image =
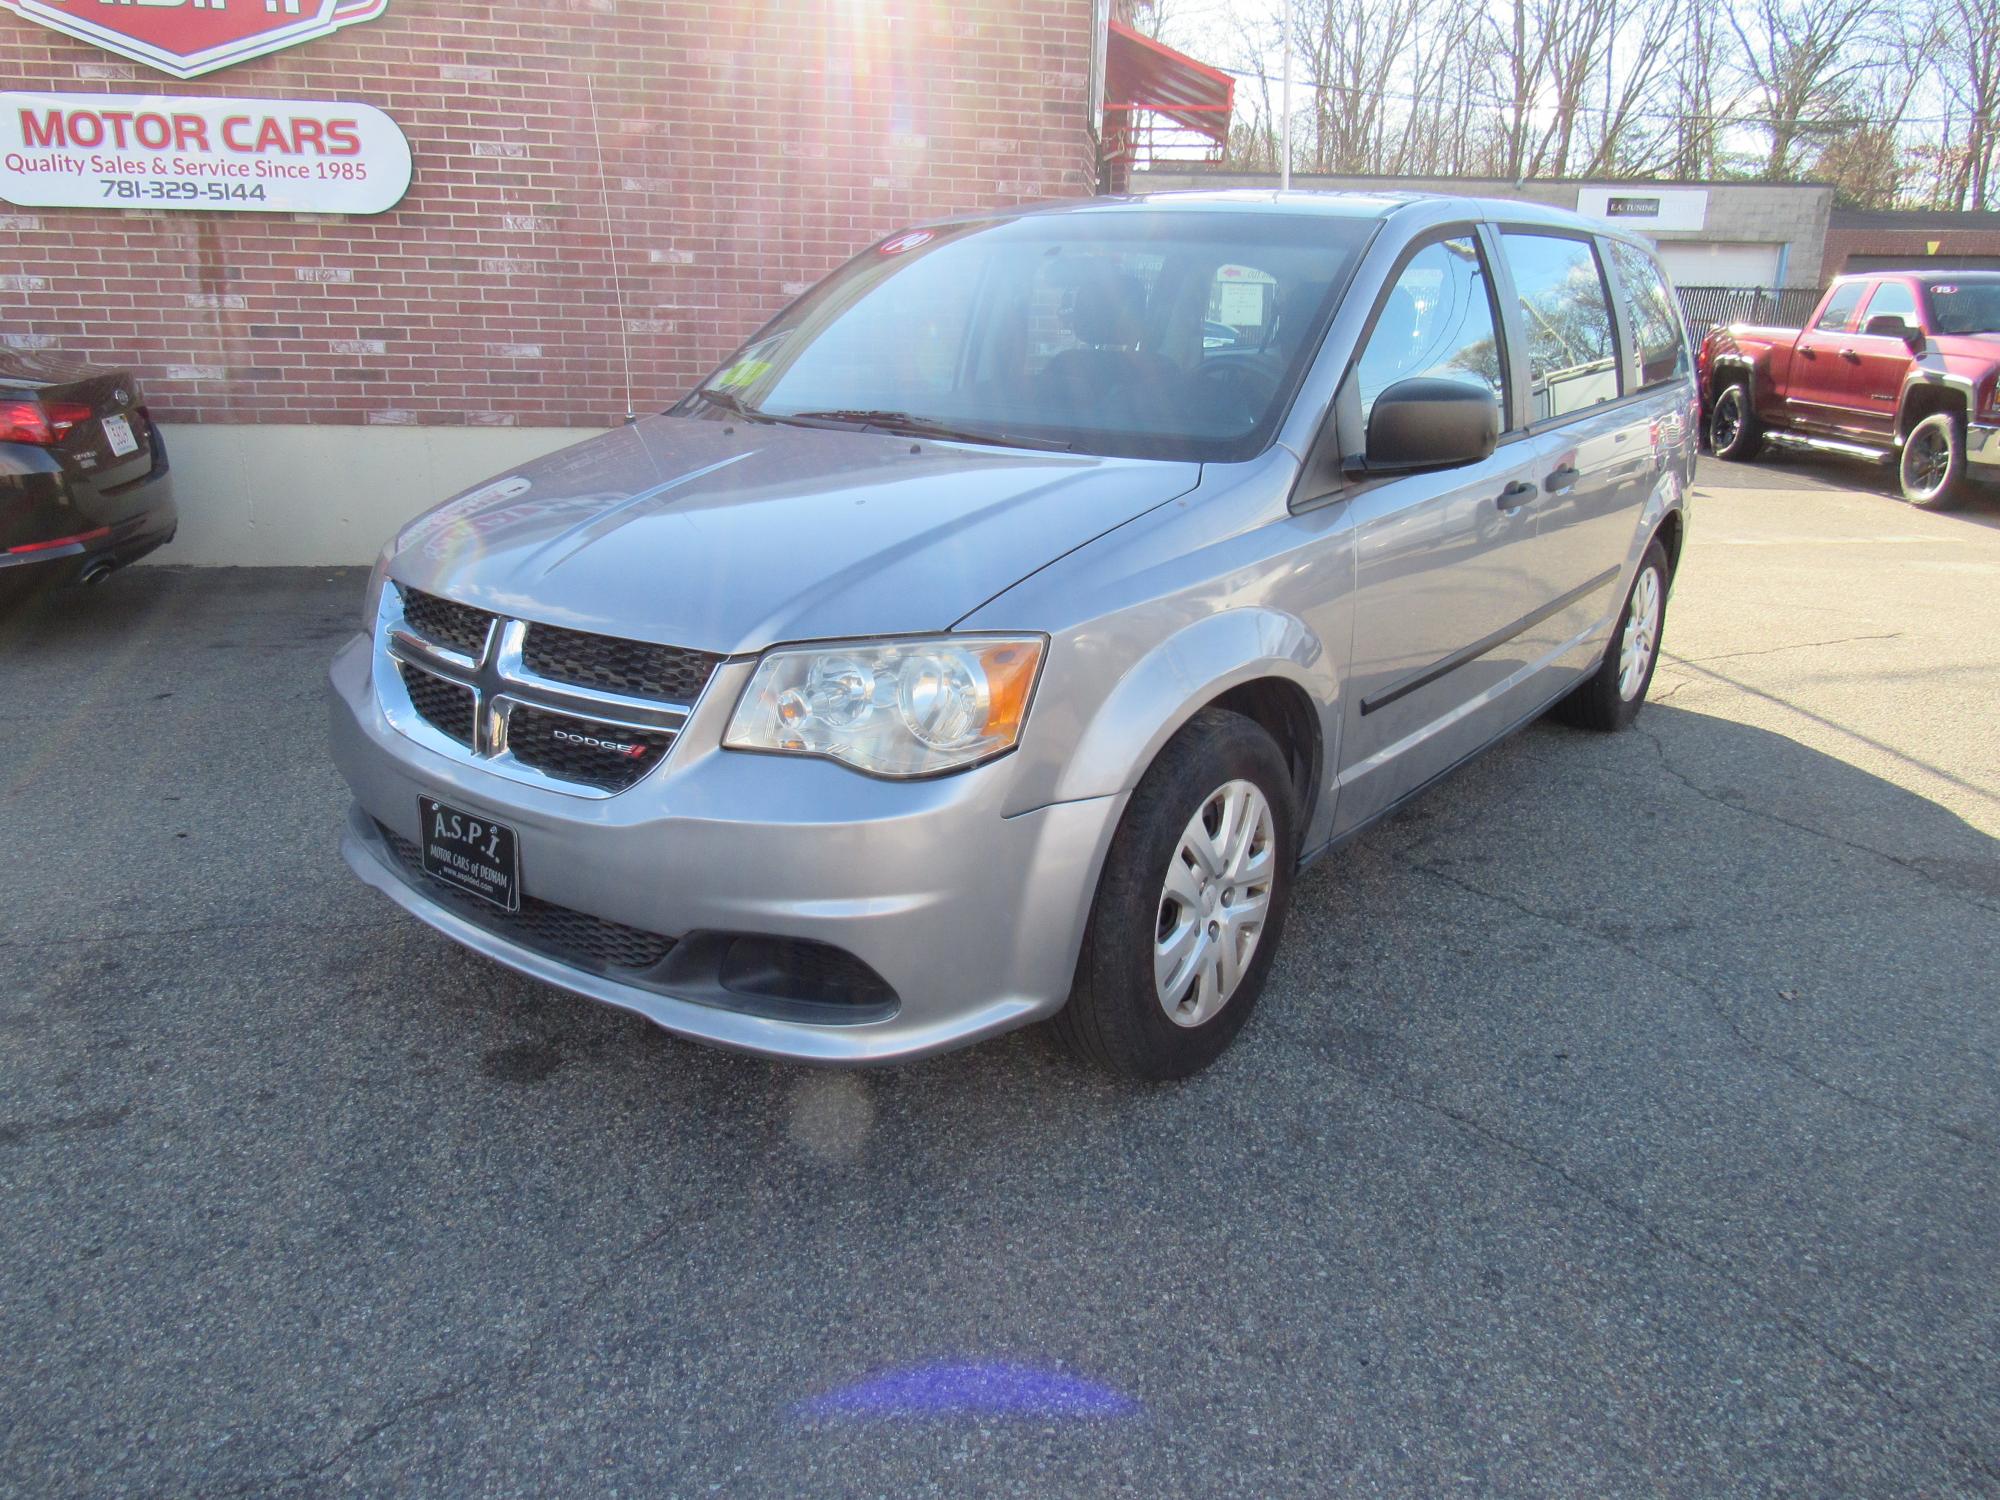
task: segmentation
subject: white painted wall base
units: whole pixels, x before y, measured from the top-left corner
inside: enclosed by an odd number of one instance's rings
[[[369,564],[403,522],[447,497],[518,463],[595,435],[589,429],[290,425],[163,425],[181,520],[176,540],[151,558],[159,563],[211,565],[302,565]]]

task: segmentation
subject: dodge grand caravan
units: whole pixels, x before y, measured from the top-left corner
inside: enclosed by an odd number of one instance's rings
[[[775,318],[680,405],[483,483],[414,521],[386,549],[369,586],[364,628],[332,665],[332,750],[355,796],[343,852],[362,879],[464,946],[548,983],[634,1011],[679,1034],[769,1055],[834,1063],[910,1059],[1045,1018],[1082,1054],[1129,1076],[1180,1077],[1213,1060],[1243,1024],[1268,977],[1297,871],[1545,709],[1599,730],[1627,726],[1646,696],[1685,526],[1698,417],[1688,346],[1670,287],[1645,243],[1623,231],[1525,204],[1428,197],[1215,193],[1090,202],[932,222],[874,244]]]

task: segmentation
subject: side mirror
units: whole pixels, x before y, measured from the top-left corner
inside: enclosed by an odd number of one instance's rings
[[[1366,472],[1404,472],[1460,466],[1483,460],[1495,450],[1500,426],[1500,405],[1490,390],[1462,382],[1428,377],[1400,380],[1378,395],[1368,417],[1364,461]]]
[[[1909,324],[1899,314],[1879,314],[1866,319],[1863,330],[1864,335],[1899,338],[1915,353],[1923,348],[1925,340],[1921,330]]]

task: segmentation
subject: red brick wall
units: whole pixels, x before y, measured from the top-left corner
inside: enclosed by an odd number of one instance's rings
[[[1933,254],[1948,256],[2000,256],[2000,230],[1945,228],[1918,229],[1846,228],[1836,225],[1828,230],[1822,269],[1822,284],[1844,271],[1849,256],[1895,256],[1918,268]],[[1939,246],[1935,253],[1928,248],[1933,242]]]
[[[384,18],[186,84],[0,12],[0,83],[19,89],[358,100],[388,111],[409,138],[415,163],[409,195],[379,218],[0,207],[0,338],[21,347],[55,347],[138,369],[156,415],[183,421],[568,425],[607,425],[625,409],[612,264],[622,277],[638,409],[658,408],[692,384],[783,302],[892,226],[940,213],[1090,192],[1093,168],[1087,118],[1091,0],[767,0],[763,4],[605,0],[459,5],[437,0],[393,0]],[[610,212],[606,230],[586,88],[595,88]]]

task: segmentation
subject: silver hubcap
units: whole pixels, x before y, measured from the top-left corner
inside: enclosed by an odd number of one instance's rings
[[[1947,435],[1934,426],[1924,426],[1914,433],[1906,444],[1904,454],[1905,484],[1912,492],[1927,499],[1942,486],[1949,470],[1951,454]]]
[[[1654,568],[1645,568],[1636,580],[1621,641],[1618,684],[1621,697],[1627,701],[1634,699],[1645,682],[1657,644],[1661,614],[1662,593],[1659,575]]]
[[[1268,916],[1276,865],[1275,834],[1272,813],[1264,794],[1251,782],[1233,779],[1209,795],[1187,824],[1169,865],[1157,912],[1155,962],[1157,995],[1166,1015],[1177,1025],[1193,1028],[1211,1019],[1235,993],[1251,962]]]

